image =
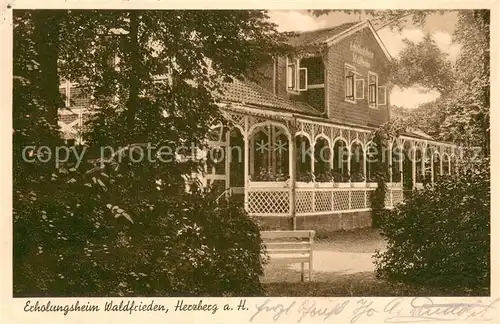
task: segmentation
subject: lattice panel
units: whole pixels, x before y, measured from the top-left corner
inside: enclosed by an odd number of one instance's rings
[[[349,208],[349,191],[345,190],[341,190],[343,191],[333,191],[333,198],[334,210],[338,211],[339,210],[348,210]]]
[[[341,132],[341,136],[348,141],[349,141],[349,130],[345,129],[342,129]]]
[[[318,125],[314,125],[313,129],[314,131],[314,135],[316,135],[322,132],[322,126]]]
[[[336,138],[341,136],[342,134],[341,130],[337,128],[332,128],[332,134],[331,139],[334,140]]]
[[[351,194],[351,209],[364,209],[366,208],[365,197],[365,190],[359,190],[355,191],[352,191]]]
[[[288,215],[289,213],[289,191],[248,191],[248,212],[252,214],[271,215],[269,214]]]
[[[245,117],[244,115],[236,114],[231,113],[230,115],[229,113],[228,119],[230,119],[233,123],[235,125],[241,126],[244,130],[245,126],[245,120],[244,122]]]
[[[358,132],[354,131],[350,130],[352,131],[349,131],[349,138],[351,142],[357,139]]]
[[[310,137],[312,133],[312,124],[307,123],[303,123],[303,131],[309,135]]]
[[[249,117],[249,127],[255,124],[262,123],[267,121],[269,120],[264,118],[258,117]]]
[[[296,212],[299,213],[309,213],[313,212],[313,203],[312,198],[313,192],[311,191],[298,191],[296,194]]]
[[[320,191],[315,193],[315,211],[320,212],[326,212],[331,211],[333,210],[332,205],[332,191]]]

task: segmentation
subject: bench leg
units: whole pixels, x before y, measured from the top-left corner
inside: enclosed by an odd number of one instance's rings
[[[304,282],[304,263],[301,263],[301,282]]]
[[[312,281],[312,263],[309,263],[309,281]]]

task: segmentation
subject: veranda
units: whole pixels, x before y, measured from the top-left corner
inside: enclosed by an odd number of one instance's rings
[[[389,178],[385,180],[388,188],[385,204],[388,209],[403,201],[403,191],[421,188],[425,182],[433,183],[436,176],[453,172],[457,148],[453,145],[415,137],[402,135],[390,141],[387,152],[378,152],[372,140],[373,128],[363,128],[333,123],[325,119],[297,114],[272,111],[240,105],[231,104],[223,108],[224,115],[233,124],[227,132],[220,126],[215,128],[209,143],[210,147],[222,149],[228,158],[209,160],[204,178],[206,182],[222,190],[228,195],[242,194],[246,211],[252,216],[307,216],[366,211],[370,210],[370,195],[377,187],[373,172],[376,154],[383,154],[387,160]]]

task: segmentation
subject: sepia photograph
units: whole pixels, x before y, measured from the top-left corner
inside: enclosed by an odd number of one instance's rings
[[[490,227],[490,9],[313,9],[309,10],[53,9],[12,9],[12,17],[12,265],[12,298],[31,298],[23,311],[55,310],[53,297],[201,297],[175,301],[175,310],[201,310],[215,313],[220,306],[206,304],[202,297],[340,297],[491,296]],[[134,307],[115,300],[105,303],[110,310]],[[233,308],[251,307],[243,301]]]

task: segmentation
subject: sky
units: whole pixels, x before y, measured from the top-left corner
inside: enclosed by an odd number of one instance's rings
[[[437,14],[429,16],[425,25],[421,27],[416,27],[411,24],[407,24],[405,28],[400,32],[392,31],[388,27],[380,29],[378,32],[379,36],[392,57],[396,58],[404,47],[403,39],[407,38],[412,41],[417,42],[421,40],[426,33],[430,33],[442,51],[448,53],[451,61],[455,62],[461,46],[452,42],[452,36],[457,20],[457,13],[449,12],[442,15]],[[286,10],[281,10],[277,11],[270,11],[269,15],[272,21],[277,24],[279,31],[304,31],[330,27],[347,22],[363,20],[371,17],[362,15],[351,15],[340,12],[335,12],[319,17],[314,17],[305,10],[298,10],[294,11]],[[439,97],[439,93],[435,91],[429,91],[416,87],[405,89],[395,87],[392,91],[390,97],[391,104],[407,108],[413,108],[423,103],[435,100]]]

